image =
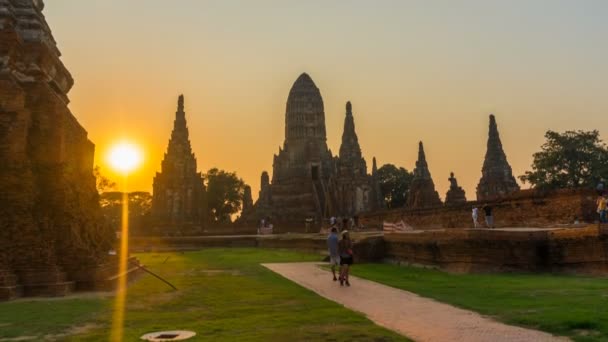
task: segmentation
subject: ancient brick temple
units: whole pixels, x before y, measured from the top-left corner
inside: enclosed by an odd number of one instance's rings
[[[454,177],[454,173],[452,172],[449,179],[448,179],[450,183],[450,187],[447,193],[446,192],[445,205],[448,206],[455,205],[465,203],[467,202],[464,189],[458,185],[457,179]]]
[[[161,164],[161,172],[157,172],[153,182],[152,217],[156,232],[162,235],[188,235],[200,233],[204,227],[206,212],[206,203],[205,188],[202,174],[197,171],[197,161],[192,151],[184,109],[184,98],[181,94],[178,99],[178,103],[174,121],[174,125],[168,145],[167,151]]]
[[[347,102],[342,140],[336,165],[337,169],[336,183],[337,187],[337,212],[342,216],[353,216],[358,213],[378,208],[378,195],[373,176],[377,170],[373,170],[372,175],[368,175],[366,162],[362,155],[361,150],[355,130],[355,126],[351,103]]]
[[[428,167],[422,142],[419,142],[419,147],[418,158],[414,172],[414,177],[411,183],[406,204],[406,207],[411,209],[420,208],[441,206],[442,203],[436,190]]]
[[[477,201],[495,200],[517,191],[521,190],[512,173],[512,170],[507,160],[499,135],[496,122],[494,115],[490,115],[489,120],[489,134],[487,144],[487,150],[482,169],[482,176],[477,187]]]
[[[0,161],[0,273],[0,300],[20,295],[63,295],[75,287],[91,287],[99,277],[100,265],[106,264],[108,251],[112,248],[114,232],[100,225],[101,215],[93,170],[94,144],[87,138],[87,133],[68,108],[69,99],[67,95],[73,84],[72,76],[60,60],[60,53],[42,12],[44,5],[42,0],[1,0],[0,5]]]
[[[333,156],[326,143],[326,134],[324,104],[320,91],[308,74],[302,73],[292,86],[287,101],[285,119],[285,141],[278,154],[274,156],[272,182],[269,182],[267,173],[262,174],[260,196],[255,205],[255,217],[259,218],[269,216],[272,220],[302,224],[307,220],[312,220],[318,224],[325,218],[332,216],[348,216],[373,209],[378,201],[372,198],[374,187],[372,183],[374,178],[367,174],[366,164],[362,156],[355,129],[351,103],[347,103],[343,137],[339,157]]]

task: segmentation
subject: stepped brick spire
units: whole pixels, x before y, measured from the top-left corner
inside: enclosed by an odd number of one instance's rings
[[[302,73],[292,85],[287,100],[285,114],[285,138],[283,146],[275,156],[273,161],[272,184],[261,188],[260,197],[258,201],[257,219],[269,216],[277,221],[290,221],[303,222],[307,219],[312,219],[317,222],[322,222],[322,218],[328,214],[329,208],[333,207],[332,186],[330,179],[335,170],[335,162],[326,142],[325,114],[323,100],[319,89],[308,74]]]
[[[191,147],[184,108],[184,98],[181,94],[178,99],[177,110],[175,114],[174,125],[168,145],[167,151],[161,164],[161,172],[155,175],[153,185],[153,193],[152,214],[157,228],[164,235],[180,235],[200,232],[204,223],[206,211],[205,204],[205,189],[201,173],[197,171],[197,161]]]
[[[361,149],[359,144],[357,135],[355,131],[355,124],[350,101],[346,103],[346,109],[344,125],[344,130],[342,136],[342,141],[339,152],[340,166],[345,169],[342,171],[359,175],[365,175],[367,172],[366,162],[362,157]]]
[[[253,202],[251,188],[249,185],[245,185],[244,189],[243,198],[242,211],[241,215],[243,215],[249,213],[253,208]]]
[[[453,172],[451,171],[449,180],[450,184],[450,188],[446,194],[445,205],[448,206],[464,203],[466,203],[466,199],[465,192],[458,184]]]
[[[385,202],[382,193],[380,185],[380,181],[378,173],[377,162],[375,157],[373,157],[372,162],[371,184],[372,188],[371,197],[371,210],[378,210],[385,209]]]
[[[373,157],[372,174],[372,175],[376,175],[378,170],[377,165],[376,159],[377,158]]]
[[[487,144],[487,149],[482,170],[482,176],[477,187],[477,197],[478,201],[490,200],[500,198],[505,196],[520,189],[512,173],[512,170],[507,160],[498,132],[495,116],[491,114],[489,118],[489,134]]]
[[[433,182],[428,166],[424,150],[423,143],[419,141],[419,146],[418,159],[416,163],[416,167],[414,170],[414,177],[410,186],[406,206],[413,209],[418,208],[439,206],[442,204]]]
[[[344,124],[344,128],[342,138],[342,142],[340,148],[339,155],[341,159],[349,159],[353,160],[362,158],[361,154],[361,150],[359,144],[357,135],[355,131],[355,127],[354,118],[352,112],[352,106],[349,100],[346,104],[346,111]]]
[[[242,220],[251,222],[269,217],[278,225],[282,224],[293,229],[297,227],[312,226],[320,227],[324,220],[332,216],[351,216],[373,209],[373,177],[367,174],[367,167],[360,148],[355,126],[351,103],[347,102],[342,142],[338,156],[334,157],[327,145],[324,105],[321,93],[309,75],[303,72],[297,79],[289,92],[285,114],[285,141],[273,158],[273,169],[271,182],[267,173],[262,174],[260,193],[254,212]]]
[[[367,173],[367,167],[365,159],[363,157],[356,133],[351,101],[347,101],[345,108],[345,115],[344,128],[342,136],[342,141],[339,152],[339,157],[337,161],[337,169],[338,173],[336,179],[337,184],[338,208],[338,214],[342,216],[353,216],[361,212],[374,208],[374,204],[372,179]]]

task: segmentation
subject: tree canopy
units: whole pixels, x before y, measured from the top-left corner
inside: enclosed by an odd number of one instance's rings
[[[210,219],[216,222],[231,222],[231,217],[240,211],[242,207],[245,185],[244,181],[234,172],[229,172],[215,168],[211,168],[205,175],[207,190],[207,203]]]
[[[397,167],[392,164],[386,164],[379,168],[377,172],[380,189],[382,196],[388,209],[402,207],[405,205],[407,198],[407,193],[413,178],[413,174],[402,167]]]
[[[591,131],[568,131],[561,133],[549,130],[545,135],[546,142],[541,146],[541,150],[533,155],[532,171],[526,171],[524,175],[519,177],[524,183],[528,182],[535,188],[547,189],[593,187],[602,179],[608,179],[608,149],[599,137],[599,132],[595,130]]]
[[[145,229],[149,229],[147,225],[150,213],[152,202],[152,195],[148,192],[138,191],[128,193],[129,217],[129,224],[131,232],[138,234],[143,233]],[[102,209],[102,213],[105,221],[116,231],[120,230],[121,226],[121,214],[123,198],[123,193],[118,191],[107,191],[100,194],[100,205]]]
[[[105,191],[111,190],[115,188],[116,184],[116,183],[112,181],[101,173],[101,169],[100,166],[95,166],[93,170],[93,174],[96,180],[96,187],[98,192],[101,193]]]

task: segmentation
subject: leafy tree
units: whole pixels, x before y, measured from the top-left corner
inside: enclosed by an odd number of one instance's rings
[[[392,164],[386,164],[378,169],[377,173],[380,186],[380,191],[388,209],[402,207],[405,205],[409,188],[413,178],[413,173],[409,172],[404,167],[399,167],[399,168]]]
[[[129,223],[130,231],[137,233],[142,233],[146,226],[150,213],[152,201],[152,196],[149,192],[137,191],[128,193],[129,209]],[[116,231],[120,230],[121,226],[121,220],[123,197],[123,193],[116,191],[109,191],[101,194],[100,197],[100,203],[105,221]]]
[[[96,187],[98,192],[101,193],[105,191],[114,189],[116,185],[116,183],[112,181],[101,173],[101,169],[99,166],[95,166],[93,170],[93,174],[96,180]]]
[[[561,133],[549,130],[545,135],[546,141],[541,147],[541,151],[533,155],[532,171],[526,171],[524,175],[519,177],[524,183],[528,182],[535,188],[547,189],[593,187],[603,178],[608,178],[608,150],[605,144],[600,140],[598,131],[568,131]]]
[[[229,172],[215,168],[211,168],[205,175],[207,190],[207,205],[209,213],[208,217],[212,220],[218,222],[231,222],[231,217],[240,211],[242,207],[245,185],[244,181],[238,177],[235,172]]]

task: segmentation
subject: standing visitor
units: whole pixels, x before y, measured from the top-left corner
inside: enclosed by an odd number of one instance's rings
[[[604,194],[605,190],[604,179],[601,179],[599,183],[597,184],[596,189],[598,196],[602,196]]]
[[[475,206],[473,206],[472,211],[472,217],[474,225],[474,228],[478,228],[478,211],[479,211],[477,207]]]
[[[485,220],[487,228],[494,228],[494,221],[493,212],[492,214],[493,208],[488,204],[486,204],[483,208],[485,215]]]
[[[342,231],[342,239],[339,243],[340,267],[340,285],[350,286],[349,279],[349,275],[350,267],[353,263],[353,249],[352,242],[350,239],[348,231]]]
[[[340,266],[339,242],[339,240],[336,227],[332,225],[330,233],[327,239],[327,243],[330,260],[330,263],[333,276],[333,281],[337,281],[336,274],[336,266]]]
[[[599,215],[599,225],[601,228],[601,224],[606,223],[608,222],[607,214],[608,200],[608,194],[604,194],[606,195],[599,195],[597,201],[596,200],[597,206],[597,212]]]

